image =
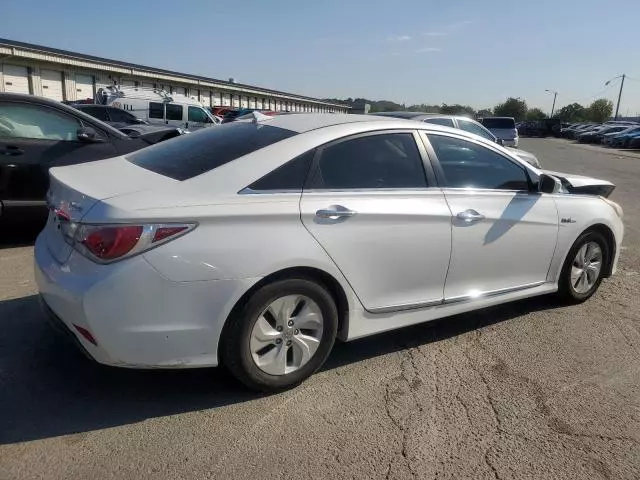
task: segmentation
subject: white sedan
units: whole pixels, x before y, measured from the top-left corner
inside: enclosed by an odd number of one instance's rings
[[[297,385],[323,365],[336,339],[347,340],[519,299],[556,292],[566,301],[584,302],[615,269],[623,234],[622,209],[606,198],[614,187],[609,182],[540,171],[501,146],[459,130],[400,119],[370,116],[301,114],[266,117],[255,113],[254,118],[196,132],[121,157],[51,170],[50,217],[35,246],[36,276],[44,308],[98,363],[133,368],[184,368],[223,365],[250,388],[273,391]]]

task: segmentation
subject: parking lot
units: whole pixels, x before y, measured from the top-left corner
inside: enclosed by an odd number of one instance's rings
[[[40,314],[32,272],[32,248],[29,235],[4,235],[0,256],[0,479],[143,478],[189,479],[234,478],[358,478],[617,479],[640,478],[640,212],[640,154],[574,144],[560,139],[521,139],[521,148],[535,153],[547,169],[604,178],[618,185],[612,197],[625,209],[625,240],[617,276],[607,281],[593,298],[580,306],[560,307],[548,298],[537,298],[336,346],[324,369],[295,390],[264,397],[247,391],[221,370],[134,371],[100,367],[51,333]]]

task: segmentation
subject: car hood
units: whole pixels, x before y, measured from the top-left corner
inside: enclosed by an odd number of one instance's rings
[[[602,196],[606,198],[612,193],[615,188],[614,184],[608,181],[579,175],[543,170],[545,174],[551,175],[559,179],[567,193],[576,194],[585,194]]]
[[[523,160],[537,168],[541,168],[541,164],[535,155],[529,152],[514,148],[509,147],[505,147],[509,152],[517,156]]]

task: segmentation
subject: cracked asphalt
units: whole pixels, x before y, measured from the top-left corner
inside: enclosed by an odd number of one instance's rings
[[[605,178],[618,185],[612,197],[625,208],[626,235],[618,275],[604,283],[594,298],[581,306],[559,306],[545,296],[336,346],[325,368],[300,387],[278,395],[262,396],[247,392],[220,369],[142,372],[107,368],[92,364],[64,341],[52,335],[39,312],[32,272],[31,238],[5,239],[0,259],[0,479],[86,479],[137,478],[170,479],[281,479],[639,479],[640,473],[640,232],[639,193],[640,155],[575,145],[562,140],[523,139],[521,147],[537,154],[546,168]]]

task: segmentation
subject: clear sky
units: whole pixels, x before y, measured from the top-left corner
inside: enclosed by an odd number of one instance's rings
[[[233,77],[240,82],[318,97],[362,97],[410,103],[462,103],[479,108],[492,106],[510,96],[523,97],[529,104],[550,111],[552,97],[545,88],[559,91],[556,108],[575,101],[585,104],[601,96],[617,101],[618,79],[605,89],[604,82],[623,73],[628,74],[620,110],[622,115],[640,113],[640,65],[638,51],[640,44],[640,0],[530,0],[268,0],[185,0],[85,1],[3,0],[0,10],[0,37],[223,79]]]

